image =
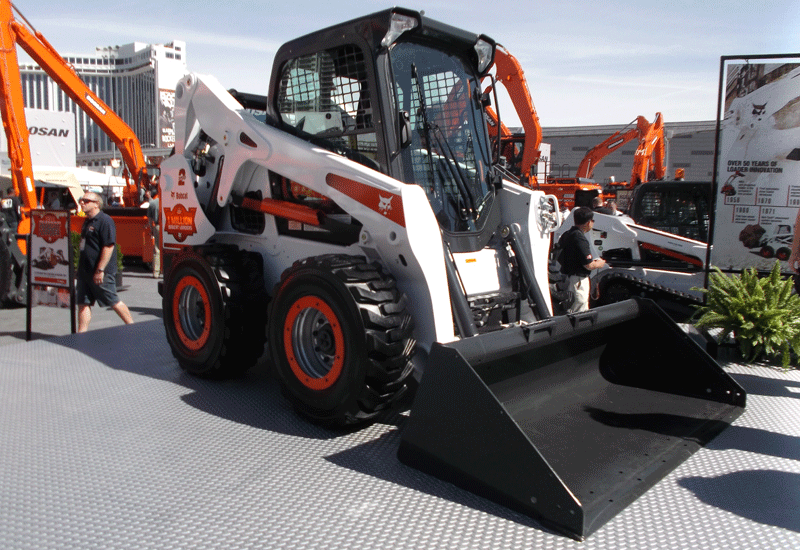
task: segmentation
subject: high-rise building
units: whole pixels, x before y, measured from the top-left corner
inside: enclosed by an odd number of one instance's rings
[[[166,44],[146,44],[137,42],[120,46],[98,47],[93,55],[79,55],[67,54],[63,56],[74,68],[83,81],[129,125],[138,138],[147,157],[165,156],[174,144],[174,129],[173,116],[175,87],[179,79],[187,73],[185,42],[175,40]],[[78,164],[86,166],[107,166],[112,159],[119,156],[112,141],[69,97],[38,65],[20,62],[21,77],[26,108],[73,112],[76,117],[76,148]]]

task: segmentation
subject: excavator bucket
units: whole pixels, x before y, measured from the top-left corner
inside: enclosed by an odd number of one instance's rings
[[[533,517],[545,526],[582,541],[722,431],[745,410],[746,393],[718,364],[652,301],[636,298],[579,314],[551,318],[529,327],[516,327],[433,347],[402,435],[398,455],[402,462]]]

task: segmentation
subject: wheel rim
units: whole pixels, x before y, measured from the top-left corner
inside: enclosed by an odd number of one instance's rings
[[[331,387],[340,377],[344,362],[344,337],[341,325],[333,310],[321,299],[313,296],[306,296],[295,301],[289,309],[284,325],[284,347],[291,370],[303,385],[313,390],[321,390]]]
[[[193,276],[186,276],[179,281],[173,296],[173,323],[177,331],[179,338],[184,346],[193,351],[198,351],[207,343],[211,329],[211,308],[208,293],[200,280]]]

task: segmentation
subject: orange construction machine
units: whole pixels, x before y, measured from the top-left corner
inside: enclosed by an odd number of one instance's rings
[[[635,130],[629,130],[625,135],[635,133],[639,140],[639,144],[635,152],[630,181],[613,182],[608,185],[604,191],[605,194],[616,198],[620,208],[626,209],[634,188],[641,183],[648,181],[660,180],[664,178],[666,173],[665,158],[665,145],[663,129],[664,125],[662,115],[658,111],[652,124],[640,116],[636,119],[637,124]],[[596,159],[601,158],[614,151],[609,151]],[[587,156],[592,153],[593,149]]]
[[[513,133],[500,121],[497,113],[488,106],[486,110],[490,137],[497,139],[499,134],[499,155],[505,158],[508,171],[522,183],[532,188],[556,196],[560,204],[565,204],[568,208],[591,205],[592,199],[602,193],[601,186],[590,180],[575,178],[566,178],[554,179],[538,173],[537,167],[541,159],[542,129],[520,64],[516,58],[501,46],[498,45],[495,55],[495,81],[503,83],[512,101],[523,128],[523,133]],[[492,92],[492,86],[487,86],[487,93]]]
[[[548,183],[554,185],[580,184],[600,186],[592,179],[595,168],[602,159],[615,152],[629,142],[638,139],[639,144],[635,153],[635,158],[630,181],[612,182],[602,189],[602,196],[616,199],[620,208],[625,210],[633,188],[639,183],[653,179],[663,179],[665,170],[664,159],[663,121],[661,113],[657,113],[652,124],[643,116],[639,116],[621,130],[616,132],[588,151],[579,165],[574,177],[548,177]],[[589,197],[589,204],[577,204],[590,206],[593,197]]]
[[[0,110],[8,142],[12,187],[19,199],[2,201],[3,214],[0,218],[0,304],[24,304],[26,299],[26,240],[30,230],[30,211],[41,206],[36,193],[16,46],[20,45],[80,108],[87,113],[114,142],[120,151],[128,172],[123,199],[127,208],[117,208],[109,212],[117,223],[118,245],[125,256],[140,256],[146,261],[152,258],[152,244],[145,210],[139,207],[139,188],[151,184],[151,176],[155,175],[147,165],[138,140],[131,128],[99,97],[84,83],[73,69],[56,51],[51,44],[18,13],[25,25],[15,20],[11,0],[0,0],[0,82],[4,90],[0,100]],[[74,217],[73,230],[80,229],[81,218]]]
[[[635,120],[630,123],[622,130],[616,132],[596,146],[589,150],[581,162],[576,172],[576,177],[592,178],[594,170],[600,160],[614,152],[627,143],[636,139],[642,139],[648,132],[651,125],[644,116],[638,116]],[[660,120],[660,114],[657,113],[656,120]]]

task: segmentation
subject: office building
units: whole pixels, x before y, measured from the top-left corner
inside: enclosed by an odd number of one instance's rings
[[[174,130],[173,117],[175,84],[187,71],[185,42],[175,40],[166,44],[146,44],[137,42],[120,46],[98,47],[93,55],[64,55],[84,82],[128,124],[137,136],[142,146],[145,156],[152,157],[166,156],[174,143]],[[112,141],[68,96],[38,65],[20,62],[24,99],[26,108],[73,112],[76,118],[76,156],[78,165],[97,167],[109,165],[111,160],[119,157]]]

